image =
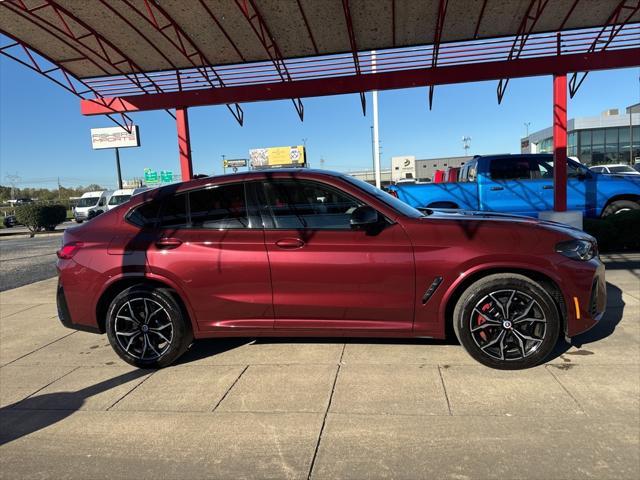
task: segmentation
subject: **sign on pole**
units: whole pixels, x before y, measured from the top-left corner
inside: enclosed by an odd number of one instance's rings
[[[233,168],[246,167],[247,165],[247,160],[245,159],[228,159],[230,160],[225,160],[224,159],[223,164],[225,168]]]
[[[126,132],[128,131],[121,127],[95,128],[91,130],[92,149],[98,149],[119,148],[136,147],[140,147],[140,142],[138,126],[132,126],[131,132]]]
[[[173,180],[173,172],[168,170],[164,170],[160,171],[160,179],[161,183],[171,183]]]

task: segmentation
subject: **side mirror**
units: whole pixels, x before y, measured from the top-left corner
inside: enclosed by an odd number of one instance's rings
[[[369,206],[366,205],[358,207],[352,212],[350,220],[350,224],[352,229],[359,229],[363,230],[379,224],[380,220],[380,216],[376,210]]]

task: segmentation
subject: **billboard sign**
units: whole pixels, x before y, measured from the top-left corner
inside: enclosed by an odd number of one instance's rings
[[[306,154],[304,145],[296,146],[274,147],[265,148],[251,149],[249,153],[252,168],[268,168],[290,166],[304,166],[306,163]]]
[[[96,128],[91,130],[92,149],[98,149],[116,148],[139,147],[140,145],[138,126],[132,126],[132,131],[128,132],[124,128],[118,127]]]
[[[246,167],[247,165],[247,160],[245,159],[231,159],[229,160],[224,160],[223,164],[225,169],[226,168],[233,168]]]

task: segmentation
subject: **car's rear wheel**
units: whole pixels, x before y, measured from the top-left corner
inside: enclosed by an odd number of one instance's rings
[[[540,363],[551,353],[557,342],[561,325],[559,311],[553,299],[541,285],[527,277],[517,274],[494,274],[486,277],[471,285],[460,297],[454,310],[454,329],[461,344],[474,359],[487,366],[499,369],[522,369],[532,367]]]
[[[140,368],[160,368],[170,365],[187,350],[193,339],[192,331],[188,320],[170,290],[143,285],[137,285],[125,289],[114,298],[109,307],[106,320],[106,329],[109,340],[116,353],[125,361]]]
[[[640,209],[640,204],[631,200],[618,200],[613,202],[606,206],[602,213],[602,217],[605,217],[628,211]]]

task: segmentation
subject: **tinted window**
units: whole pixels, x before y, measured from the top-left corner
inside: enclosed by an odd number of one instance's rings
[[[531,179],[530,164],[528,158],[508,157],[506,158],[496,158],[491,160],[490,169],[491,178],[494,180],[506,180],[527,179]]]
[[[131,195],[113,195],[109,200],[108,204],[111,205],[119,205],[127,201],[131,198]]]
[[[189,193],[189,201],[191,221],[191,226],[197,228],[212,228],[216,229],[239,228],[247,228],[248,224],[247,211],[243,184],[236,184],[225,186],[215,187],[196,191]]]
[[[335,189],[318,183],[305,181],[277,181],[264,184],[265,202],[266,213],[271,217],[275,228],[286,229],[350,229],[350,217],[353,210],[362,204],[351,197]]]
[[[163,203],[159,227],[166,228],[178,228],[185,227],[187,223],[186,204],[186,196],[183,194],[168,197]]]
[[[149,202],[142,205],[131,212],[128,217],[128,220],[137,225],[143,227],[149,227],[154,226],[158,219],[158,216],[160,204],[157,202]]]

